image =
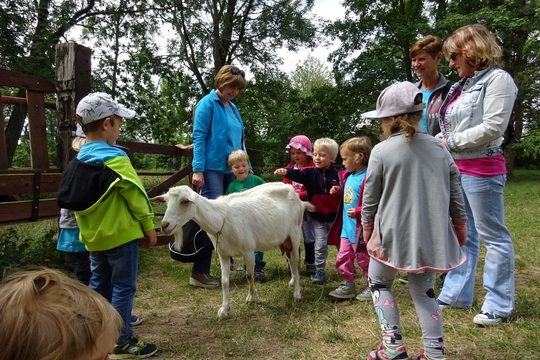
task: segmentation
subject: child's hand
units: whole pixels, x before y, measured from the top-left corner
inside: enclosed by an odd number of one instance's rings
[[[155,229],[152,229],[152,230],[145,232],[144,236],[148,241],[147,247],[151,247],[155,245],[157,242],[157,237]]]
[[[338,194],[340,192],[341,188],[339,185],[334,185],[330,190],[330,194],[333,195]]]
[[[377,259],[385,260],[384,255],[384,250],[381,241],[380,236],[376,236],[372,237],[373,227],[363,226],[363,232],[364,240],[367,244],[366,248],[369,255]]]
[[[279,168],[274,171],[274,174],[279,175],[286,175],[287,171],[285,168]]]
[[[355,209],[353,208],[349,208],[347,211],[347,216],[351,218],[355,218]]]
[[[465,245],[467,237],[467,223],[466,219],[465,221],[459,220],[461,221],[453,221],[453,225],[458,241],[460,247],[464,245]]]

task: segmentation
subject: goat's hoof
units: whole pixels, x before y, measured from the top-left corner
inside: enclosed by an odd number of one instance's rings
[[[246,303],[253,303],[257,302],[257,298],[256,296],[248,295],[246,298]]]
[[[227,309],[221,308],[218,311],[218,319],[224,319],[228,317],[228,314]]]

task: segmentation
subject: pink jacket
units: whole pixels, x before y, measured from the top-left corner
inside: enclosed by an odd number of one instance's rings
[[[328,238],[328,245],[340,245],[341,230],[343,222],[343,196],[341,196],[336,218],[331,227]],[[355,209],[354,215],[356,219],[356,232],[355,236],[358,240],[359,231],[361,231],[361,220],[362,202],[362,198],[364,187],[365,177],[360,190],[358,205]],[[346,181],[346,179],[351,173],[346,170],[339,171],[340,184],[342,191]]]
[[[297,183],[296,184],[300,190],[298,192],[297,187],[295,187],[295,191],[297,192],[299,196],[302,201],[307,201],[307,192],[305,189],[304,185]],[[302,170],[303,168],[308,168],[315,167],[311,159],[308,158],[308,161],[304,167],[298,169]],[[293,181],[284,177],[283,178],[283,183],[285,183],[293,185]],[[285,167],[288,168],[294,168],[294,167],[296,163],[295,162],[291,162]]]

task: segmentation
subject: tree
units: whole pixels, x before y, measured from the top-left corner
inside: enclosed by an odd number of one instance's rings
[[[170,41],[169,52],[177,55],[180,63],[189,69],[205,94],[209,92],[208,84],[212,82],[214,74],[225,64],[237,63],[253,72],[276,70],[281,61],[276,55],[277,48],[285,47],[293,51],[303,46],[314,46],[317,39],[316,27],[306,15],[313,5],[313,0],[212,0],[208,1],[188,0],[154,0],[164,8],[160,15],[164,22],[171,25],[177,36]]]
[[[356,98],[360,109],[371,109],[380,91],[394,81],[407,80],[412,81],[411,61],[409,53],[410,46],[417,38],[421,34],[431,33],[428,19],[423,10],[424,0],[400,0],[396,1],[380,0],[373,1],[363,0],[345,0],[343,4],[348,10],[344,19],[336,21],[326,28],[329,35],[340,40],[342,45],[335,51],[330,56],[338,82],[343,85],[347,94]]]
[[[540,99],[540,46],[539,41],[540,5],[539,1],[519,0],[497,0],[495,1],[456,1],[449,4],[449,16],[439,23],[442,27],[455,29],[464,25],[478,22],[483,24],[494,33],[503,50],[503,68],[509,72],[513,77],[519,90],[514,107],[511,121],[514,131],[509,143],[505,148],[505,152],[509,174],[511,177],[514,165],[514,159],[517,154],[514,146],[515,140],[527,135],[524,131],[524,125],[528,126],[530,130],[540,128],[540,110],[537,105]]]
[[[87,18],[95,7],[95,0],[88,0],[84,6],[80,6],[79,2],[71,0],[60,1],[48,0],[31,1],[27,0],[7,1],[0,9],[0,56],[0,66],[9,70],[18,71],[54,80],[54,52],[55,46],[71,27]],[[15,105],[5,129],[8,162],[11,164],[23,127],[27,112],[26,106]],[[18,90],[16,97],[25,97],[25,90]]]
[[[209,1],[177,0],[130,1],[128,12],[123,0],[115,7],[110,9],[111,17],[88,22],[85,34],[89,40],[94,39],[97,46],[100,72],[96,80],[97,87],[135,104],[140,121],[127,123],[125,131],[132,138],[147,141],[172,141],[176,133],[188,133],[191,126],[189,111],[196,101],[209,91],[215,74],[222,65],[234,62],[256,74],[277,70],[280,59],[274,55],[282,45],[294,50],[304,44],[312,45],[316,39],[315,27],[305,13],[313,4],[313,0],[291,2],[282,0]],[[181,118],[170,118],[171,114],[181,115]],[[157,42],[162,43],[161,49],[156,46]],[[177,112],[183,105],[186,110]],[[166,86],[166,91],[162,91],[161,86]],[[170,126],[167,131],[163,126]]]
[[[305,61],[295,69],[291,76],[293,86],[306,96],[311,94],[312,90],[313,89],[325,86],[334,86],[333,74],[321,60],[310,55]]]
[[[520,0],[471,1],[463,0],[449,2],[442,0],[400,0],[396,1],[380,0],[375,1],[357,0],[345,0],[344,5],[350,9],[344,20],[337,21],[326,28],[329,34],[341,40],[342,46],[331,55],[338,83],[342,88],[339,93],[358,98],[358,109],[365,110],[372,108],[380,91],[394,81],[413,80],[410,64],[409,49],[416,39],[429,34],[433,34],[444,38],[463,25],[479,22],[487,26],[496,36],[502,45],[505,68],[514,78],[520,90],[515,105],[513,115],[515,130],[515,137],[521,137],[524,122],[533,127],[538,126],[538,108],[540,84],[539,77],[539,24],[540,5],[538,1]],[[512,147],[508,147],[508,169],[512,171],[514,151]],[[455,73],[451,71],[450,77],[457,80]]]
[[[167,61],[171,57],[160,55],[161,50],[158,38],[163,25],[153,19],[158,19],[157,14],[162,9],[147,1],[121,0],[105,9],[109,15],[92,18],[86,23],[83,39],[92,42],[95,49],[94,57],[98,59],[93,81],[94,91],[104,91],[129,104],[137,113],[137,120],[125,122],[122,133],[122,139],[149,142],[156,142],[166,144],[185,142],[185,134],[174,131],[183,125],[189,125],[191,104],[197,93],[196,85],[185,72]]]
[[[256,81],[252,81],[248,86],[238,97],[235,102],[241,113],[245,125],[246,139],[246,144],[250,157],[251,163],[258,167],[265,166],[272,170],[283,165],[286,158],[284,147],[292,136],[304,130],[300,128],[302,116],[298,106],[299,102],[299,92],[292,87],[289,77],[281,71],[263,71],[256,74]]]

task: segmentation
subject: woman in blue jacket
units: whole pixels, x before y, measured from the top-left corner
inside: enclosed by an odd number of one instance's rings
[[[194,147],[192,164],[193,170],[192,184],[201,189],[201,195],[210,199],[214,199],[224,194],[229,184],[234,180],[234,176],[228,166],[227,159],[231,151],[240,149],[245,151],[244,126],[239,111],[232,101],[247,84],[244,71],[233,65],[225,65],[218,72],[214,80],[215,89],[200,100],[196,106],[192,138]],[[189,283],[194,286],[209,288],[219,287],[220,282],[209,274],[212,253],[202,260],[194,262]]]

